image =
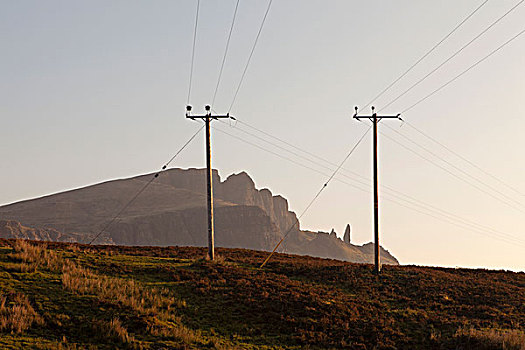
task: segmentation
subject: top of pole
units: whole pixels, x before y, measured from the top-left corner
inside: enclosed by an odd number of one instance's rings
[[[196,115],[192,114],[192,106],[187,104],[186,109],[186,118],[188,118],[194,120],[198,118],[201,119],[205,119],[209,118],[216,119],[236,119],[228,113],[224,115],[212,115],[211,112],[211,106],[209,105],[205,105],[204,110],[205,108],[206,114],[200,115]]]
[[[356,105],[354,108],[355,110],[355,114],[354,112],[353,118],[359,120],[363,118],[370,119],[370,120],[374,118],[383,119],[383,118],[392,119],[397,119],[402,121],[402,119],[400,117],[401,114],[399,113],[396,115],[382,115],[378,116],[375,111],[375,107],[373,106],[371,107],[372,113],[372,115],[364,116],[358,116],[358,108]]]

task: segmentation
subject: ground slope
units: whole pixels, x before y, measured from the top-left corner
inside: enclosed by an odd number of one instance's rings
[[[267,253],[237,249],[218,249],[219,262],[211,262],[201,259],[205,252],[202,248],[91,246],[62,243],[49,243],[47,248],[36,242],[0,240],[0,348],[62,348],[229,349],[328,349],[332,348],[367,349],[523,349],[525,345],[525,274],[501,271],[385,266],[381,279],[372,274],[372,266],[338,261],[279,254],[262,270],[257,268]]]

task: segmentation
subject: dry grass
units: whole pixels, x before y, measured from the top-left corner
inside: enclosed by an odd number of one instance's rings
[[[8,296],[0,296],[0,331],[10,331],[16,333],[21,333],[29,328],[34,324],[43,325],[45,320],[36,312],[25,295],[20,293],[14,293]]]
[[[149,288],[145,288],[133,280],[128,280],[97,274],[90,270],[79,266],[71,262],[67,262],[63,264],[62,275],[62,283],[65,288],[79,294],[91,294],[96,295],[99,300],[129,307],[143,314],[167,315],[173,307],[184,307],[186,303],[171,296],[167,289]]]
[[[143,315],[154,315],[157,319],[164,321],[152,326],[148,326],[147,330],[152,334],[179,339],[188,343],[197,341],[201,335],[180,324],[180,318],[176,316],[176,308],[186,308],[185,300],[173,297],[168,289],[145,287],[133,280],[113,277],[99,274],[88,268],[83,267],[72,261],[62,258],[57,252],[48,250],[46,244],[32,244],[23,240],[15,240],[12,245],[15,253],[9,254],[11,258],[18,261],[19,271],[35,272],[39,267],[61,272],[61,279],[63,287],[79,295],[93,295],[100,301],[127,307]],[[110,323],[102,321],[97,322],[97,326],[102,333],[125,344],[133,344],[133,338],[122,325],[119,319],[115,318]],[[74,252],[80,251],[77,246],[68,245],[66,250]],[[84,253],[90,249],[82,249]]]
[[[15,265],[15,270],[24,273],[33,273],[37,271],[37,266],[38,265],[24,262],[22,262]]]
[[[90,345],[86,346],[87,345],[78,346],[77,344],[73,343],[68,343],[68,342],[64,340],[64,341],[45,347],[46,350],[95,350],[99,349],[99,347],[94,345]]]
[[[456,333],[456,337],[460,338],[464,338],[486,348],[496,348],[506,350],[525,350],[525,332],[518,330],[509,330],[483,329],[479,330],[470,328],[469,329],[461,328]]]
[[[112,340],[118,343],[127,345],[125,347],[138,348],[138,344],[136,346],[134,337],[129,334],[127,329],[124,327],[119,319],[115,317],[110,322],[97,320],[93,323],[93,327],[95,331],[104,339],[108,340]]]
[[[70,260],[65,260],[55,252],[47,249],[45,245],[35,245],[23,240],[16,240],[13,244],[14,252],[11,257],[21,262],[20,270],[29,271],[34,271],[39,267],[62,271],[62,283],[65,288],[79,294],[92,294],[97,296],[99,300],[114,303],[132,308],[134,310],[144,314],[166,315],[163,319],[168,319],[169,312],[174,307],[185,307],[185,301],[172,297],[167,289],[145,288],[135,281],[98,274],[87,268],[82,267]]]
[[[116,338],[122,342],[123,343],[128,343],[132,342],[133,338],[128,333],[127,328],[123,327],[119,319],[118,318],[114,318],[109,324],[107,331],[108,336],[111,336]]]
[[[18,260],[29,266],[24,268],[27,272],[31,271],[34,272],[38,267],[48,268],[54,270],[60,269],[63,261],[55,252],[47,249],[45,244],[34,245],[24,240],[15,240],[12,245],[15,252],[9,256],[12,258]]]
[[[71,263],[65,263],[63,268],[62,281],[64,287],[78,294],[93,294],[101,301],[128,307],[137,312],[144,315],[155,315],[156,319],[163,321],[147,327],[146,331],[153,335],[177,339],[187,344],[198,342],[201,337],[200,333],[192,330],[180,324],[180,318],[176,316],[176,309],[186,307],[186,303],[182,300],[173,297],[167,289],[161,288],[147,288],[134,281],[97,274],[90,270]],[[132,343],[132,339],[118,319],[114,319],[107,328],[111,336],[126,344]]]

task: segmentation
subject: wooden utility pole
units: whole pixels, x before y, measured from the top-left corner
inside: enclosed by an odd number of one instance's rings
[[[207,220],[208,228],[208,257],[211,261],[215,259],[214,252],[214,228],[213,205],[213,180],[212,175],[211,152],[211,131],[210,124],[213,119],[229,119],[230,117],[229,112],[225,115],[212,115],[210,111],[211,107],[209,105],[205,105],[206,115],[191,115],[192,106],[188,105],[186,108],[186,117],[193,120],[197,119],[201,119],[205,122],[206,136],[206,161],[207,171],[206,175],[207,183],[207,208],[208,216]]]
[[[379,226],[379,199],[378,176],[378,154],[377,131],[377,124],[383,119],[400,119],[400,114],[393,116],[378,116],[375,112],[375,107],[372,107],[372,116],[357,116],[358,107],[355,107],[355,113],[353,117],[358,120],[365,118],[370,120],[373,125],[373,174],[374,178],[373,182],[374,210],[374,240],[375,244],[374,249],[375,261],[375,270],[376,274],[379,274],[381,270],[380,259]]]

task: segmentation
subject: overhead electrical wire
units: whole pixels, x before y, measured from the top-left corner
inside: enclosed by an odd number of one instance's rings
[[[223,57],[218,77],[215,89],[212,100],[212,106],[214,106],[221,79],[227,56],[229,48],[229,46],[232,34],[236,19],[236,17],[240,0],[237,0],[235,7],[232,21],[227,40]]]
[[[486,194],[504,204],[522,213],[525,213],[525,211],[518,207],[496,196],[490,192],[481,187],[458,175],[451,171],[447,168],[443,166],[423,155],[422,155],[413,149],[407,146],[385,133],[381,131],[380,132],[383,136],[407,150],[437,167],[448,173],[452,176],[466,183],[477,190]]]
[[[305,165],[290,158],[282,155],[278,153],[267,149],[261,146],[246,140],[242,138],[232,134],[215,126],[212,126],[213,130],[220,132],[245,143],[264,151],[285,160],[307,169],[315,172],[321,175],[325,176],[329,176],[329,174],[327,174],[312,167],[307,165]]]
[[[317,162],[296,152],[283,147],[254,134],[237,126],[236,125],[235,129],[243,133],[261,141],[268,144],[285,151],[297,157],[305,160],[309,162],[320,166],[331,171],[334,170],[330,167],[328,167]],[[321,158],[319,158],[328,163],[330,163],[329,162]],[[226,123],[226,122],[218,120],[224,124]],[[304,150],[298,149],[300,151],[305,152]]]
[[[383,196],[384,200],[391,202],[408,209],[428,216],[463,229],[490,237],[504,240],[507,244],[521,244],[525,246],[525,241],[511,234],[506,233],[461,217],[457,215],[431,205],[390,187],[383,185],[381,186],[386,192]],[[295,164],[325,176],[329,176],[323,172],[272,151],[222,130],[214,127],[214,129],[243,142]],[[366,193],[371,193],[369,188],[370,184],[350,178],[351,180],[356,181],[361,185],[365,186],[365,188],[347,182],[336,177],[333,179]],[[282,148],[280,146],[273,144],[275,147]],[[349,178],[343,174],[339,175]],[[322,166],[319,162],[316,164]],[[341,171],[346,169],[340,168]]]
[[[323,161],[323,162],[333,166],[330,167],[317,161],[311,159],[291,150],[256,135],[236,126],[234,129],[261,141],[286,152],[296,157],[300,158],[331,172],[334,170],[334,166],[338,168],[338,165],[304,150],[289,143],[287,143],[292,148],[294,148],[304,153],[312,156]],[[227,133],[221,130],[220,131],[251,145],[272,154],[301,166],[317,172],[323,175],[328,176],[327,174],[305,165],[297,163],[296,161],[255,144]],[[354,178],[344,174],[340,175],[360,184],[367,186],[371,185],[367,182],[362,181],[369,181],[367,178],[357,173],[344,168],[339,169],[354,176],[360,178],[360,180]],[[222,123],[226,122],[221,121]]]
[[[270,259],[278,248],[297,224],[299,223],[299,221],[306,213],[317,199],[344,164],[348,159],[363,140],[370,130],[372,126],[370,126],[356,143],[351,149],[335,171],[331,175],[314,197],[311,201],[294,223],[288,230],[265,260],[261,265],[260,268],[264,267],[265,265]]]
[[[442,215],[438,216],[429,209],[424,209],[430,212],[426,212],[422,210],[408,206],[402,203],[395,199],[384,197],[383,199],[397,204],[408,209],[436,219],[440,221],[448,223],[465,230],[477,233],[506,243],[514,246],[518,245],[525,248],[525,241],[515,237],[515,236],[507,234],[504,235],[496,233],[492,230],[482,229],[484,228],[473,227],[468,223],[464,223],[465,219],[459,220],[447,217]]]
[[[508,184],[502,180],[498,177],[490,173],[455,151],[427,133],[418,128],[414,125],[406,120],[405,119],[404,123],[423,136],[440,146],[460,159],[464,161],[470,165],[494,180],[505,186],[509,189],[522,196],[525,196],[525,194],[520,191],[514,187]]]
[[[412,109],[427,99],[443,89],[478,65],[493,55],[504,47],[509,44],[520,36],[525,33],[525,29],[524,29],[518,33],[514,36],[498,47],[469,67],[436,89],[407,108],[402,111],[401,114],[405,113]]]
[[[418,207],[438,215],[446,219],[446,222],[452,223],[451,220],[455,223],[459,223],[466,226],[467,230],[474,229],[481,232],[482,231],[489,234],[496,235],[500,237],[504,237],[508,240],[525,244],[525,240],[520,239],[514,235],[483,225],[471,220],[462,217],[458,215],[442,209],[430,204],[417,199],[402,192],[389,187],[382,190],[386,192],[386,199],[400,204],[397,200],[400,200],[410,204],[410,205]],[[390,195],[397,199],[395,200],[389,197]],[[405,206],[409,209],[415,210],[414,208]],[[442,220],[434,215],[432,215],[437,219]],[[397,194],[393,195],[390,192]]]
[[[196,14],[195,19],[193,38],[191,61],[190,71],[189,82],[188,90],[187,103],[188,105],[190,103],[191,91],[192,87],[193,73],[195,54],[196,40],[197,35],[198,21],[200,5],[200,0],[197,0]]]
[[[484,0],[480,5],[458,24],[445,36],[428,51],[413,64],[404,72],[391,83],[384,89],[372,99],[362,108],[365,109],[389,90],[398,82],[404,77],[428,56],[446,40],[454,33],[465,23],[486,4],[490,0]]]
[[[274,137],[274,136],[252,126],[240,120],[237,120],[238,122],[247,126],[277,140],[297,149],[296,147],[285,141],[281,139]],[[476,12],[487,2],[483,2],[481,5],[453,30],[450,34],[451,34],[462,24]],[[314,155],[301,149],[299,149],[303,152],[322,160],[326,162],[327,161]],[[493,52],[493,53],[501,48],[512,40],[516,38],[518,36],[516,36],[503,45]],[[515,8],[519,3],[514,7],[510,9],[504,16],[500,17],[500,19],[502,18]],[[294,153],[292,154],[296,155],[298,154]],[[305,159],[307,158],[303,157],[301,158]],[[495,24],[494,22],[493,25]]]
[[[250,129],[254,130],[275,140],[280,142],[305,154],[322,161],[328,164],[333,166],[337,166],[338,165],[314,154],[310,152],[305,150],[304,148],[298,147],[292,144],[287,141],[277,137],[258,128],[253,126],[248,123],[243,121],[236,118],[235,121],[250,128]],[[351,172],[358,176],[360,176],[360,175],[354,172]],[[343,168],[343,170],[345,170],[350,172],[352,171],[347,170]]]
[[[440,91],[483,62],[500,50],[525,33],[525,28],[485,56],[451,79],[407,108],[401,111],[401,115],[407,112],[432,96]],[[514,187],[506,183],[497,177],[491,174],[451,149],[422,131],[418,129],[404,118],[405,123],[421,134],[442,147],[467,163],[508,188],[514,192],[522,196],[525,196],[525,194]],[[511,11],[521,3],[521,1],[503,15],[504,17]],[[486,3],[483,3],[479,6],[482,6]]]
[[[447,217],[453,217],[455,219],[472,226],[477,226],[487,232],[493,232],[504,235],[512,239],[519,239],[512,235],[461,217],[457,215],[439,208],[406,194],[391,187],[383,184],[381,187],[386,192],[387,196],[392,196],[411,205],[420,207],[424,209],[433,211],[440,215]],[[328,170],[333,171],[333,169],[311,159],[305,157],[280,145],[273,143],[236,126],[235,129],[293,155]],[[303,164],[262,147],[228,133],[228,135],[293,163],[326,176],[326,173],[321,172],[309,166]],[[337,166],[337,164],[332,163],[321,157],[315,155],[304,150],[303,148],[297,147],[290,143],[274,136],[257,128],[252,127],[253,130],[257,130],[269,137],[279,140],[284,143],[297,150],[316,157],[326,163],[332,165]],[[351,173],[355,176],[364,180],[359,180],[342,173],[340,175],[368,188],[370,185],[369,179],[357,173],[341,167],[340,171]],[[337,178],[338,181],[365,192],[370,193],[368,189],[365,190],[357,185],[348,183]],[[248,125],[245,121],[241,124]],[[395,201],[388,198],[387,200]],[[239,124],[242,121],[238,120]],[[410,209],[414,208],[406,207]],[[395,202],[399,204],[396,200]]]
[[[521,0],[510,9],[487,27],[472,39],[444,61],[424,76],[395,98],[382,107],[381,110],[385,109],[405,95],[429,77],[438,70],[468,47],[487,32],[509,14],[525,1],[525,0]]]
[[[440,213],[441,209],[435,210],[429,209],[422,205],[416,205],[408,200],[409,205],[399,201],[400,199],[404,200],[400,197],[396,196],[396,199],[392,198],[388,194],[381,197],[384,201],[394,203],[399,206],[424,215],[445,223],[450,224],[459,228],[503,242],[513,246],[519,246],[525,248],[525,241],[509,234],[489,228],[484,228],[483,226],[477,225],[474,222],[458,217],[459,219],[449,216],[456,216],[453,214],[446,215]],[[472,227],[473,224],[479,227]],[[305,242],[300,246],[304,246]]]
[[[241,86],[244,79],[258,41],[272,2],[272,0],[270,0],[258,33],[251,51],[249,57],[238,85],[236,90],[231,104],[229,110],[230,112],[235,102]],[[404,76],[411,70],[420,62],[433,51],[465,22],[473,15],[483,6],[485,5],[488,0],[486,0],[464,20],[451,32],[437,44],[428,52],[396,81],[391,85],[393,86],[396,82]],[[482,35],[509,13],[513,10],[525,0],[522,0],[501,17],[497,21],[492,24],[480,34],[451,57],[440,66],[430,73],[430,74],[423,78],[424,81],[427,77],[451,59],[478,38]],[[222,64],[221,65],[221,69],[215,91],[213,101],[215,99],[220,82],[221,77],[224,66],[225,61],[233,27],[235,21],[235,17],[237,12],[238,2],[237,2],[231,27],[224,55]],[[252,145],[259,148],[269,152],[277,156],[293,162],[296,164],[325,175],[327,175],[315,169],[301,164],[289,158],[283,156],[277,153],[270,151],[259,146],[237,137],[217,128],[213,128],[238,139],[242,141],[247,142]],[[340,168],[344,162],[340,164],[340,165],[332,175],[328,181],[321,189],[307,207],[303,213],[299,218],[310,208],[313,203],[319,196],[329,181],[333,179],[335,175],[339,170],[345,170]],[[473,222],[469,222],[462,218],[453,214],[447,214],[456,217],[456,222],[451,222],[447,220],[447,222],[454,224],[458,227],[457,220],[463,220],[467,222],[467,224],[463,223],[461,224],[464,226],[458,226],[467,229],[473,229],[468,225],[472,225]],[[395,200],[388,199],[398,204],[408,208],[436,218],[441,219],[440,218],[428,213],[407,206]],[[269,134],[267,134],[269,136],[294,148],[297,148],[286,141],[276,138]],[[503,233],[503,237],[507,237],[506,239],[511,239],[517,240],[514,236]],[[310,155],[327,162],[327,161],[301,149],[302,152]],[[357,188],[362,189],[354,185],[349,184],[339,179],[335,179],[337,180]],[[488,230],[492,230],[491,234],[498,234],[493,231],[494,230],[489,228]],[[254,128],[241,121],[238,121],[252,128]],[[298,223],[294,223],[294,225],[289,229],[292,229]],[[264,140],[252,134],[251,135],[264,141]],[[391,86],[389,86],[382,94],[388,90]],[[410,196],[405,195],[398,191],[397,191],[403,195],[410,198]],[[478,224],[478,227],[481,227],[483,230],[483,226]],[[259,132],[266,133],[258,129]],[[441,210],[435,207],[433,207],[439,211]],[[297,156],[296,152],[291,154],[293,154]],[[355,178],[351,180],[356,181]],[[509,42],[514,39],[513,37]],[[344,159],[346,160],[349,155]],[[191,83],[191,77],[190,79],[190,85]],[[416,83],[417,86],[420,83]],[[188,95],[188,101],[189,99],[189,93]],[[415,205],[412,202],[411,205]],[[426,207],[425,210],[429,210]],[[396,190],[391,189],[395,192]],[[276,250],[279,245],[275,248]],[[507,43],[503,45],[502,46],[506,45]],[[425,203],[420,201],[418,202]],[[486,227],[484,230],[487,230]],[[500,49],[498,48],[496,51]],[[373,98],[375,99],[379,97]],[[392,103],[396,101],[392,101]],[[193,68],[193,61],[192,66]],[[480,231],[485,232],[487,231]],[[196,33],[196,27],[195,30]],[[479,230],[479,228],[476,229]]]
[[[264,135],[296,150],[305,154],[306,155],[321,161],[324,163],[334,167],[339,165],[315,154],[306,150],[302,147],[298,147],[287,141],[277,137],[254,126],[237,118],[231,118],[240,124],[244,125]],[[234,129],[240,130],[240,131],[274,146],[308,161],[312,163],[320,166],[331,171],[334,169],[302,155],[299,155],[295,152],[290,151],[282,146],[263,139],[250,133],[247,131],[236,125]],[[341,168],[341,171],[351,174],[366,181],[370,179],[358,173],[345,168]],[[355,179],[351,179],[355,181]]]
[[[268,5],[260,26],[256,37],[249,56],[238,84],[231,103],[229,108],[228,109],[228,114],[232,109],[236,100],[238,94],[243,82],[250,63],[252,58],[259,39],[263,28],[265,23],[273,1],[274,0],[269,0]]]
[[[118,211],[116,215],[115,215],[105,224],[88,244],[90,245],[98,239],[100,235],[104,232],[116,222],[120,217],[131,205],[149,186],[159,175],[167,169],[167,168],[173,161],[193,140],[200,132],[204,127],[204,125],[198,129],[186,142],[162,167],[158,172],[154,174],[152,178],[141,187],[139,191]]]
[[[391,127],[391,126],[385,124],[385,128],[386,127],[412,144],[415,145],[429,154],[443,162],[462,174],[484,186],[489,189],[498,194],[504,198],[522,207],[523,205],[522,203],[516,200],[483,181],[463,170],[454,164],[443,157],[430,150],[426,147],[413,140],[407,136]]]

